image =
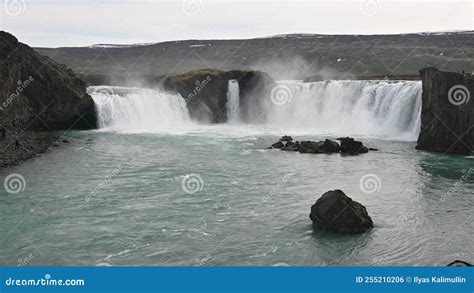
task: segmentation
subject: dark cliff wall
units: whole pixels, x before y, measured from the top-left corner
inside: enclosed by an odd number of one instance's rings
[[[473,155],[474,143],[474,79],[472,76],[459,73],[441,71],[433,67],[425,68],[420,71],[423,87],[421,121],[421,129],[416,149],[438,152],[466,155]]]
[[[254,111],[258,112],[259,105],[263,105],[260,101],[269,95],[269,89],[274,83],[273,79],[267,74],[259,71],[244,71],[238,70],[224,71],[212,69],[204,69],[202,70],[196,70],[183,74],[169,76],[163,79],[162,84],[165,90],[177,92],[183,97],[186,102],[191,118],[202,122],[221,123],[227,121],[227,114],[226,107],[227,101],[228,81],[232,79],[238,80],[239,85],[240,97],[241,119],[245,122],[250,107]]]
[[[69,69],[44,56],[37,53],[30,47],[20,42],[11,34],[1,31],[0,33],[0,127],[10,130],[48,130],[71,129],[90,129],[96,127],[96,118],[93,100],[87,93],[85,82],[80,79]]]

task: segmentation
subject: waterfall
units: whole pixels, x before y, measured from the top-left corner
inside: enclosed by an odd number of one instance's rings
[[[243,120],[247,127],[252,127],[258,131],[274,131],[290,133],[302,133],[338,136],[373,136],[390,139],[416,140],[420,130],[421,95],[422,87],[420,81],[328,81],[305,83],[298,81],[279,81],[273,89],[270,96],[257,96],[248,99],[246,104],[241,103],[239,96],[239,85],[237,80],[228,80],[227,105],[228,124],[234,126]],[[191,122],[184,99],[178,94],[152,89],[103,86],[87,88],[96,105],[99,127],[112,130],[146,132],[151,132],[164,130],[174,132],[184,128],[205,129],[205,125],[199,125]]]
[[[174,94],[159,90],[136,88],[103,86],[88,87],[88,92],[94,100],[98,118],[99,127],[112,130],[135,131],[152,131],[178,128],[189,124],[190,120],[184,99],[178,94]]]
[[[240,107],[239,103],[239,87],[238,80],[228,80],[227,105],[226,103],[228,121],[230,123],[235,123],[239,122]]]
[[[277,127],[300,129],[309,129],[316,133],[325,133],[337,135],[363,135],[410,140],[416,140],[420,130],[421,97],[422,89],[421,82],[417,81],[328,81],[305,83],[294,81],[280,81],[272,92],[271,101],[265,108],[267,125]]]

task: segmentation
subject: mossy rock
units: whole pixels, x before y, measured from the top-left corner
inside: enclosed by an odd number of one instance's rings
[[[224,71],[218,69],[209,68],[194,70],[184,73],[169,75],[162,80],[162,85],[165,90],[177,92],[183,97],[187,105],[191,118],[200,122],[221,123],[227,122],[227,112],[226,112],[228,84],[229,80],[237,80],[239,85],[240,95],[241,117],[244,121],[247,116],[257,116],[249,111],[261,111],[264,107],[257,99],[265,99],[269,94],[269,86],[273,86],[274,82],[272,78],[267,74],[259,71],[235,70]]]

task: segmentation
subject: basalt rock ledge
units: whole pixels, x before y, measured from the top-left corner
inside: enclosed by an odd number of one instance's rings
[[[20,42],[13,35],[0,30],[0,128],[1,132],[0,143],[0,167],[16,164],[46,150],[55,140],[54,130],[87,129],[96,128],[96,115],[94,103],[91,97],[87,94],[85,82],[78,78],[72,70],[60,64],[45,56],[40,55],[27,45]]]
[[[247,122],[251,117],[255,117],[257,113],[261,114],[268,105],[270,99],[261,99],[269,95],[276,82],[268,74],[260,71],[234,70],[225,71],[216,69],[201,69],[191,71],[186,73],[171,75],[164,78],[161,83],[165,90],[179,93],[185,100],[191,118],[198,121],[210,123],[224,123],[228,121],[226,107],[228,100],[227,96],[229,80],[237,80],[239,87],[240,121]]]
[[[422,95],[421,128],[416,148],[420,150],[463,155],[473,155],[474,146],[474,77],[470,74],[441,71],[433,67],[430,67],[420,70],[423,91]]]

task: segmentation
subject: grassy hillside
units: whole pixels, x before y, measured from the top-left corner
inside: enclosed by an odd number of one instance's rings
[[[243,40],[191,40],[166,42],[143,46],[100,46],[69,48],[36,48],[37,51],[67,65],[78,72],[86,74],[100,74],[121,76],[126,75],[162,75],[172,73],[181,73],[200,68],[206,68],[258,70],[269,72],[274,78],[302,78],[318,74],[329,76],[414,75],[418,75],[418,70],[429,64],[448,71],[474,71],[474,31],[468,32],[390,35],[289,35]]]

